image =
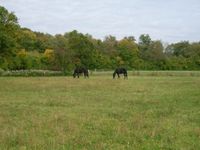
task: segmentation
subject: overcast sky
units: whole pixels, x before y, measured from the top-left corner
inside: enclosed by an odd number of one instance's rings
[[[120,39],[125,36],[135,36],[136,40],[142,34],[149,34],[153,40],[161,40],[165,42],[176,42],[184,40],[195,41],[200,41],[200,0],[128,0],[0,0],[0,5],[15,13],[19,20],[19,24],[23,27],[29,28],[33,30],[52,34],[63,33],[71,31],[75,29],[83,33],[90,33],[93,37],[102,39],[107,35],[113,35]]]

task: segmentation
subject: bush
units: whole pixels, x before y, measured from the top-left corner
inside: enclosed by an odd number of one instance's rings
[[[0,68],[0,76],[3,75],[4,71],[4,70]]]
[[[42,70],[13,70],[15,71],[11,70],[13,71],[6,71],[2,74],[0,74],[0,75],[5,76],[63,76],[63,72],[59,71]]]

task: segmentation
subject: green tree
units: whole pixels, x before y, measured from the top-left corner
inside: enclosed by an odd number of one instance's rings
[[[176,56],[185,56],[185,53],[187,53],[188,48],[190,44],[189,43],[188,41],[184,41],[176,43],[169,45],[166,49],[166,53],[175,55]]]
[[[126,38],[123,39],[118,42],[118,46],[117,47],[119,55],[122,59],[124,61],[124,65],[128,67],[134,67],[134,62],[137,58],[138,60],[138,52],[139,52],[137,44],[134,41],[134,40]]]
[[[29,29],[24,28],[20,30],[20,33],[18,37],[18,44],[19,44],[21,49],[25,49],[29,51],[37,50],[36,49],[35,45],[36,41],[36,34]]]
[[[104,53],[112,58],[116,57],[118,54],[117,50],[117,46],[118,40],[117,42],[116,37],[109,35],[110,36],[106,36],[103,42],[103,51]]]
[[[94,46],[93,44],[88,37],[89,36],[82,35],[84,34],[78,33],[76,30],[65,34],[64,37],[67,38],[69,47],[69,49],[73,51],[73,60],[80,60],[80,63],[81,65],[89,68],[92,69],[96,68],[96,56],[97,52],[94,48]]]
[[[17,17],[11,11],[11,13],[7,11],[4,7],[0,6],[0,67],[7,69],[9,65],[9,61],[10,63],[13,56],[14,54],[15,56],[17,43],[16,40],[16,35],[19,28],[17,20]]]
[[[34,32],[36,36],[36,40],[34,45],[35,47],[34,46],[35,50],[36,50],[42,53],[45,53],[43,52],[47,49],[53,49],[54,45],[54,36],[50,35],[51,34],[46,34],[38,32]]]
[[[149,35],[147,34],[143,34],[141,35],[140,35],[139,39],[139,43],[138,43],[140,51],[144,52],[144,51],[148,50],[149,47],[152,41]]]
[[[56,69],[58,70],[62,70],[64,74],[68,74],[70,71],[72,67],[72,64],[73,52],[69,47],[68,41],[64,36],[60,35],[56,35],[55,38],[54,45],[55,55],[55,59]]]

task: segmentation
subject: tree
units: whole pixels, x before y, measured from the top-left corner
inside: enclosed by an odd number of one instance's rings
[[[20,46],[20,48],[26,49],[27,51],[31,51],[36,50],[35,44],[37,39],[36,38],[36,34],[29,29],[23,28],[22,30],[21,28],[18,38],[18,42]]]
[[[53,49],[46,49],[44,53],[43,54],[42,60],[41,58],[43,64],[48,68],[46,69],[53,69],[53,68],[55,61],[55,53]]]
[[[0,6],[0,67],[7,69],[8,65],[8,62],[11,61],[12,57],[16,52],[16,48],[17,44],[16,39],[16,35],[19,28],[17,20],[17,17],[11,11],[11,13],[7,11],[4,7]]]
[[[148,51],[147,50],[146,54],[148,58],[148,60],[155,61],[159,61],[163,60],[165,56],[164,55],[163,51],[164,51],[163,45],[162,45],[161,41],[153,41],[150,45]]]
[[[134,41],[133,39],[123,38],[125,39],[120,40],[118,43],[117,47],[120,58],[121,57],[125,64],[125,66],[130,67],[134,67],[134,62],[137,58],[138,60],[138,51],[139,53],[138,47]]]
[[[149,47],[152,42],[152,41],[149,35],[147,34],[142,34],[141,36],[140,34],[139,40],[139,44],[138,42],[140,57],[145,60],[147,59],[146,53],[145,55],[146,51],[148,51],[149,49]]]
[[[36,40],[34,46],[35,46],[35,50],[36,50],[42,53],[47,49],[53,49],[54,45],[53,47],[54,43],[53,45],[54,41],[54,36],[50,35],[51,34],[46,34],[38,32],[34,32],[36,36]]]
[[[55,53],[56,69],[61,70],[62,70],[64,74],[66,74],[70,72],[69,70],[71,70],[72,66],[72,59],[73,55],[72,51],[69,47],[68,41],[64,36],[60,35],[56,35],[55,38],[54,45]]]
[[[172,54],[176,56],[185,56],[185,53],[188,53],[186,52],[188,49],[189,45],[190,45],[188,41],[184,41],[176,43],[170,45],[166,48],[166,52],[169,54]]]
[[[129,41],[135,42],[136,40],[134,36],[127,36],[129,37],[125,37],[123,38]]]
[[[139,49],[142,51],[146,51],[150,45],[152,41],[149,35],[147,34],[142,34],[141,36],[140,34],[139,40],[139,44],[138,42],[139,46]]]
[[[118,55],[117,48],[117,42],[116,37],[109,35],[110,36],[106,36],[103,42],[103,53],[105,53],[105,54],[110,56],[112,58],[113,56],[113,58],[117,56]]]
[[[84,66],[88,68],[92,69],[96,68],[96,60],[95,60],[97,52],[94,48],[94,46],[93,44],[88,37],[88,35],[86,36],[81,33],[78,33],[76,30],[65,34],[64,37],[66,37],[68,41],[69,49],[73,51],[73,60],[80,60],[80,65]],[[78,65],[77,63],[76,65]]]
[[[15,58],[16,62],[17,60],[19,64],[17,65],[20,65],[16,67],[19,69],[23,69],[23,70],[27,69],[31,69],[32,68],[32,64],[31,59],[28,54],[28,52],[24,49],[23,49],[18,52],[16,57]]]

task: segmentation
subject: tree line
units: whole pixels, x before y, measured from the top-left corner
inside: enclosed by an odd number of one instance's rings
[[[61,70],[66,73],[71,70],[76,66],[85,66],[91,69],[112,69],[121,66],[128,68],[126,69],[145,70],[200,70],[200,42],[195,42],[191,43],[187,41],[183,41],[170,44],[164,47],[162,42],[159,40],[152,40],[148,34],[142,34],[137,42],[134,36],[129,36],[119,40],[115,37],[111,35],[107,36],[102,40],[93,38],[92,35],[80,33],[76,30],[62,34],[52,35],[39,32],[35,32],[27,28],[23,28],[18,24],[18,20],[14,13],[10,12],[5,8],[0,6],[0,68],[6,70],[36,69]]]

